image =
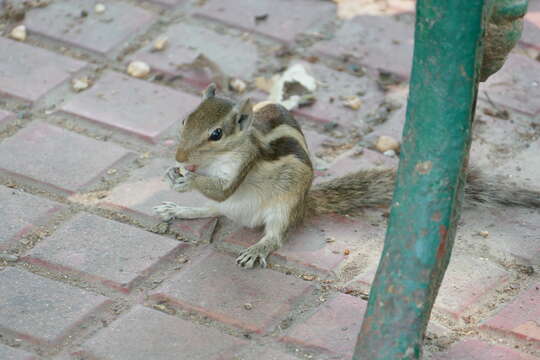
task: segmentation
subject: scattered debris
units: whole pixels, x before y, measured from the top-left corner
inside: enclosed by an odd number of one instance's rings
[[[85,77],[77,78],[73,79],[72,83],[72,87],[74,91],[79,92],[86,89],[90,86],[90,81],[88,77],[84,76]]]
[[[27,33],[25,25],[19,25],[12,29],[11,34],[10,32],[10,37],[16,40],[21,41],[25,41],[27,36]]]
[[[239,79],[232,79],[229,84],[229,87],[233,90],[238,93],[243,93],[246,89],[247,86],[245,82]]]
[[[278,78],[274,82],[270,92],[269,100],[279,103],[289,110],[293,109],[300,106],[310,104],[315,101],[314,93],[317,88],[317,82],[308,72],[305,66],[301,64],[295,64],[290,67]]]
[[[328,243],[331,243],[336,241],[337,240],[333,237],[328,237],[324,240]]]
[[[395,157],[396,155],[396,154],[395,150],[388,150],[384,152],[383,151],[383,155],[387,156],[388,157]]]
[[[337,14],[339,18],[344,19],[351,19],[357,16],[362,15],[388,15],[389,12],[392,13],[391,9],[388,5],[386,1],[372,0],[333,0],[337,5]]]
[[[256,77],[254,81],[255,86],[259,89],[265,92],[270,93],[271,90],[275,82],[279,77],[280,76],[276,75],[275,76],[269,79],[264,77]]]
[[[245,303],[244,305],[244,309],[247,310],[251,310],[253,309],[253,305],[250,303]]]
[[[267,20],[269,15],[267,14],[263,14],[259,15],[256,15],[254,19],[255,19],[255,24],[259,24],[257,23]]]
[[[489,116],[499,118],[504,120],[508,120],[510,117],[509,113],[507,110],[503,110],[495,109],[495,111],[491,109],[488,108],[484,108],[483,111],[484,114]]]
[[[150,72],[150,66],[144,62],[140,61],[132,61],[128,66],[127,70],[128,74],[134,77],[139,78],[143,78],[149,74]]]
[[[478,234],[483,237],[486,238],[489,236],[489,232],[487,231],[480,231]]]
[[[106,10],[106,6],[102,3],[97,3],[94,8],[95,13],[100,14],[104,13]]]
[[[363,104],[362,100],[357,96],[353,95],[354,96],[346,96],[342,98],[343,100],[343,105],[350,108],[354,110],[357,110],[361,108]]]
[[[80,14],[80,17],[85,18],[89,15],[88,12],[89,11],[83,10],[82,10]]]
[[[301,275],[301,278],[306,281],[312,281],[316,279],[316,276],[314,275],[305,274]]]
[[[396,154],[399,150],[400,145],[399,142],[392,137],[384,135],[381,135],[377,140],[375,144],[375,147],[379,152],[384,153],[389,150],[393,150]]]
[[[113,175],[117,173],[117,169],[111,168],[112,169],[107,170],[107,174],[109,175]]]
[[[345,256],[350,255],[350,250],[349,249],[345,249],[343,253],[345,254],[343,255],[347,255]]]
[[[168,37],[166,36],[160,36],[160,37],[156,39],[151,50],[152,52],[163,51],[168,45]]]

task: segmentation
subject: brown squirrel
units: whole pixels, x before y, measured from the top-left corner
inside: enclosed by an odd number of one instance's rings
[[[260,241],[243,251],[236,260],[239,265],[248,268],[258,265],[265,267],[267,256],[283,244],[289,231],[308,216],[330,213],[353,214],[363,208],[390,206],[395,180],[395,169],[381,169],[361,170],[333,180],[312,186],[314,174],[311,160],[303,133],[295,118],[281,105],[265,102],[253,107],[249,99],[236,103],[228,99],[216,96],[216,86],[212,84],[204,91],[202,102],[182,123],[176,157],[177,162],[188,165],[169,168],[165,176],[174,190],[181,192],[196,190],[214,202],[206,207],[184,207],[170,202],[154,207],[154,211],[166,222],[174,218],[193,218],[225,216],[247,227],[264,226],[264,235]],[[469,171],[465,188],[465,204],[501,204],[513,206],[540,207],[540,192],[518,189],[488,181],[476,171]]]

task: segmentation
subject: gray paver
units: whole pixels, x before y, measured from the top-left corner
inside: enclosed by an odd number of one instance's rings
[[[200,99],[193,95],[113,72],[106,72],[92,88],[79,94],[63,105],[61,110],[104,126],[118,130],[127,134],[138,136],[146,141],[155,143],[164,132],[192,111],[199,104]]]
[[[13,348],[0,344],[0,358],[3,360],[37,360],[38,358],[31,354],[25,351],[19,349]]]
[[[0,169],[23,179],[30,179],[36,182],[40,182],[53,189],[68,194],[76,191],[93,182],[110,167],[114,165],[128,155],[128,151],[112,143],[104,143],[42,122],[36,121],[22,129],[13,136],[4,140],[0,145]]]
[[[14,333],[18,336],[34,343],[43,344],[57,344],[70,334],[68,333],[90,315],[109,302],[107,298],[100,295],[93,294],[83,290],[24,271],[14,268],[8,268],[0,272],[0,289],[3,304],[0,308],[0,327]]]
[[[35,226],[43,223],[54,213],[63,207],[61,205],[46,199],[41,198],[22,192],[22,191],[0,186],[0,202],[3,206],[0,206],[0,249],[5,248],[13,241],[18,239],[33,230]]]
[[[30,32],[35,33],[76,46],[104,54],[118,46],[138,32],[148,27],[155,16],[150,12],[127,3],[110,1],[104,2],[107,10],[101,14],[95,13],[94,8],[95,2],[83,0],[68,0],[55,2],[43,8],[37,8],[28,12],[24,22]],[[80,15],[85,11],[85,16]]]
[[[78,215],[49,237],[40,242],[25,258],[27,262],[42,264],[46,267],[53,269],[58,268],[83,274],[86,278],[100,282],[106,285],[125,292],[131,289],[134,283],[150,273],[159,262],[182,247],[181,243],[137,228],[93,215],[84,213]]]
[[[217,64],[222,72],[226,75],[243,79],[250,80],[257,69],[258,53],[257,48],[253,43],[242,40],[238,37],[221,32],[217,32],[202,26],[181,23],[171,26],[162,36],[167,36],[168,44],[164,51],[152,52],[154,40],[130,57],[131,59],[142,60],[150,64],[153,68],[169,74],[176,74],[181,73],[191,83],[199,87],[204,86],[211,81],[211,76],[201,69],[193,70],[179,70],[177,66],[191,63],[201,54]]]
[[[214,329],[194,324],[185,320],[166,315],[160,312],[139,306],[135,306],[132,310],[110,325],[95,337],[83,344],[83,351],[105,360],[118,360],[122,359],[139,360],[176,360],[180,359],[201,360],[209,360],[228,359],[232,358],[232,353],[243,341],[222,333]]]
[[[81,69],[85,66],[84,62],[65,57],[48,51],[12,40],[4,38],[0,38],[0,94],[6,94],[12,97],[19,98],[28,101],[35,101],[39,99],[49,91],[53,89],[65,81],[73,74]]]

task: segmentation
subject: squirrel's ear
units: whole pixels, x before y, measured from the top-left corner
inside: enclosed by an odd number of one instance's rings
[[[253,120],[253,106],[250,99],[248,98],[235,105],[235,111],[237,114],[236,119],[240,130],[248,129],[251,125]]]
[[[204,100],[215,97],[216,91],[216,87],[215,83],[211,83],[203,92],[203,100]]]

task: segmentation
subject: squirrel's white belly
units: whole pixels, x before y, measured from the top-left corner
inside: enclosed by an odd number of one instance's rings
[[[242,184],[228,199],[220,203],[217,203],[216,206],[223,215],[240,224],[247,227],[256,227],[264,224],[264,212],[262,207],[263,199],[258,189],[248,184]]]

